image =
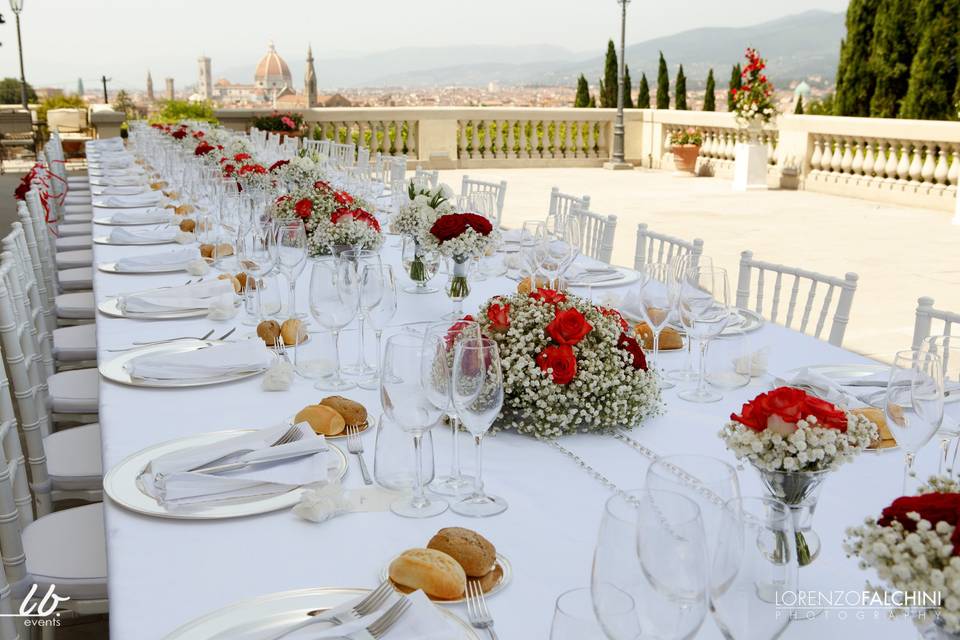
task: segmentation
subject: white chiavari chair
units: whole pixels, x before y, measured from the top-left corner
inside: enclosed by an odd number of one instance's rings
[[[32,267],[21,222],[13,222],[11,232],[2,239],[3,251],[12,255],[11,268],[11,275],[17,279],[18,287],[13,292],[19,306],[25,309],[36,331],[38,347],[47,377],[55,372],[55,361],[53,353],[52,326],[48,326],[48,319],[40,298],[41,293]]]
[[[87,240],[81,236],[66,238],[60,238],[56,236],[57,227],[56,222],[47,222],[47,211],[43,206],[40,192],[35,188],[27,192],[25,199],[26,204],[31,215],[37,218],[44,225],[44,236],[56,256],[56,268],[61,269],[67,269],[92,265],[92,250],[90,246],[70,248],[61,244],[60,240]],[[48,207],[52,205],[48,199]]]
[[[560,192],[559,187],[552,187],[550,197],[548,215],[556,218],[559,225],[563,223],[567,214],[575,207],[585,211],[590,211],[590,198],[588,195],[580,196],[576,196]]]
[[[580,248],[581,254],[609,264],[611,261],[617,222],[617,215],[604,215],[588,211],[575,206],[568,211],[567,217],[577,220],[580,228]]]
[[[66,185],[65,172],[62,164],[58,165],[48,158],[47,181],[47,206],[50,210],[51,226],[56,235],[55,246],[57,251],[69,251],[81,249],[89,249],[92,245],[92,223],[88,221],[66,223],[65,218],[65,207],[70,203]],[[80,202],[90,203],[89,193],[81,198]],[[66,197],[67,203],[63,204]]]
[[[497,183],[470,179],[468,175],[464,175],[462,180],[461,191],[461,195],[467,195],[478,192],[487,192],[493,194],[496,204],[496,217],[497,227],[501,224],[507,186],[507,181],[501,181]]]
[[[744,309],[751,308],[772,322],[807,333],[821,340],[828,322],[830,326],[827,338],[830,344],[841,347],[849,318],[853,299],[857,286],[858,274],[848,272],[843,279],[798,268],[755,260],[751,251],[743,251],[741,256],[736,297],[738,307]],[[769,303],[765,303],[764,295],[768,276],[773,278],[773,295]],[[756,284],[754,300],[751,306],[751,294],[754,280]],[[780,320],[785,298],[786,302],[785,317]],[[784,294],[784,279],[790,289]],[[800,302],[803,297],[807,297],[805,303]],[[816,323],[811,327],[811,320]]]
[[[59,199],[56,204],[60,208],[58,220],[64,223],[88,223],[93,216],[90,194],[89,178],[85,176],[72,177],[67,174],[64,154],[61,141],[58,132],[53,132],[44,150],[49,169],[58,175],[67,191],[61,207]]]
[[[415,170],[414,180],[418,187],[432,189],[430,190],[436,189],[439,184],[439,170],[427,170],[418,165]]]
[[[331,155],[333,163],[338,167],[342,169],[354,166],[355,161],[356,147],[353,143],[339,143],[333,142],[331,145]]]
[[[953,336],[954,325],[960,325],[960,313],[934,308],[935,301],[932,297],[919,297],[916,311],[914,332],[912,340],[912,348],[916,349],[920,347],[923,341],[931,335]],[[945,374],[949,374],[949,350],[944,350],[942,354],[943,360],[943,369]],[[956,335],[956,339],[952,339],[952,346],[960,345],[960,335]],[[953,363],[955,369],[958,363]]]
[[[690,255],[689,267],[699,265],[699,258],[703,252],[703,240],[696,238],[692,241],[687,241],[677,237],[650,231],[647,224],[639,223],[637,229],[637,234],[634,265],[635,270],[642,270],[644,265],[650,263],[668,263],[678,256]]]

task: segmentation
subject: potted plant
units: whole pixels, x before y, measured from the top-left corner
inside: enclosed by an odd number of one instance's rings
[[[679,172],[696,173],[696,164],[702,142],[702,135],[700,131],[692,127],[672,132],[670,137],[671,149],[676,170]]]
[[[735,166],[733,187],[735,191],[743,191],[767,188],[766,176],[768,163],[767,149],[762,136],[764,126],[775,118],[777,111],[772,99],[774,88],[765,73],[766,62],[755,49],[747,48],[746,53],[747,64],[742,71],[742,86],[732,90],[733,108],[738,124],[747,131],[747,142],[738,142],[735,149]]]
[[[271,114],[259,116],[253,119],[253,126],[262,131],[282,134],[287,137],[298,137],[302,136],[301,128],[303,124],[303,119],[302,115],[295,113],[285,113],[275,112]]]

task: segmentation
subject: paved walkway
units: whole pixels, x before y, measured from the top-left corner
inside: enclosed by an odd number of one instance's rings
[[[728,270],[735,289],[740,252],[749,248],[758,259],[806,268],[839,277],[852,270],[861,276],[844,345],[857,352],[887,361],[897,350],[910,347],[917,297],[925,295],[935,298],[937,307],[960,311],[960,226],[952,226],[950,213],[895,206],[802,191],[732,192],[729,180],[673,176],[671,172],[644,170],[615,172],[598,169],[502,169],[441,172],[441,179],[458,191],[463,173],[479,179],[509,182],[503,224],[518,227],[522,221],[546,216],[551,186],[568,193],[590,195],[593,211],[619,216],[613,259],[616,264],[633,265],[636,225],[644,221],[654,230],[686,238],[701,237],[705,243],[705,254]]]

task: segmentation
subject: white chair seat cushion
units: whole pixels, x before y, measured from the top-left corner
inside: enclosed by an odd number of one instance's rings
[[[89,236],[76,236],[58,237],[55,241],[55,245],[57,252],[64,251],[70,251],[82,249],[89,249],[92,245],[92,237],[88,235]]]
[[[78,268],[59,270],[57,278],[62,290],[68,291],[89,290],[92,288],[92,267],[78,267]]]
[[[88,248],[86,249],[80,249],[72,251],[57,252],[55,257],[57,269],[67,269],[88,266],[92,266],[92,250]]]
[[[59,318],[70,319],[91,319],[95,317],[95,301],[92,291],[69,293],[63,294],[55,296],[55,303],[56,313]]]
[[[79,175],[71,175],[67,177],[68,184],[73,185],[71,184],[84,185],[89,185],[89,176],[87,175],[77,174]]]
[[[92,213],[92,203],[78,203],[76,204],[64,204],[64,211],[66,214],[81,213]]]
[[[100,378],[98,368],[86,368],[59,372],[52,375],[48,378],[48,385],[51,410],[56,413],[84,413],[93,414],[98,412],[99,406],[99,384]]]
[[[64,215],[63,220],[63,224],[82,224],[86,223],[89,224],[92,220],[92,212],[87,213],[73,213]]]
[[[98,423],[84,425],[60,430],[44,438],[43,445],[47,460],[47,468],[54,490],[98,490],[102,488],[102,470],[100,428]]]
[[[80,205],[89,203],[91,195],[89,191],[83,192],[76,192],[72,189],[64,199],[64,205]]]
[[[80,325],[57,328],[53,330],[53,345],[55,359],[61,362],[73,362],[97,359],[96,323],[89,323]]]
[[[30,580],[38,585],[37,593],[45,593],[51,584],[56,584],[55,592],[61,596],[68,596],[76,601],[107,598],[107,572],[103,509],[102,502],[67,509],[44,516],[25,527],[22,534],[27,572]]]
[[[92,232],[92,224],[89,222],[82,222],[78,223],[62,224],[58,226],[58,232],[61,237],[78,236],[91,236]]]

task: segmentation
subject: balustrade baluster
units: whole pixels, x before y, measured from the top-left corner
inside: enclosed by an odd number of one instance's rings
[[[534,150],[532,148],[528,149],[528,145],[534,147],[536,143],[530,141],[528,133],[528,127],[531,127],[531,133],[535,140],[536,131],[534,122],[527,120],[520,121],[519,134],[519,144],[518,157],[525,159],[533,157]]]
[[[867,140],[865,143],[865,151],[862,166],[863,174],[868,177],[872,177],[874,173],[875,158],[874,151],[874,142]]]
[[[597,153],[599,158],[604,159],[610,157],[608,145],[609,136],[607,134],[608,130],[608,126],[606,122],[600,122],[596,125],[597,139]]]
[[[834,145],[835,143],[833,139],[828,137],[825,140],[824,152],[821,161],[821,169],[825,172],[829,173],[831,171],[831,167],[834,155]]]
[[[467,120],[459,120],[458,123],[459,130],[458,135],[459,142],[458,143],[458,158],[462,159],[468,157],[467,144]]]
[[[936,164],[934,157],[936,152],[936,146],[932,143],[928,143],[924,150],[924,157],[922,166],[920,176],[924,183],[933,184],[934,180],[933,180]]]
[[[855,175],[858,176],[863,174],[864,157],[863,154],[863,144],[859,139],[854,142],[854,148],[850,167],[850,171]]]
[[[561,130],[561,121],[553,121],[553,143],[552,158],[558,158],[562,157],[560,140]]]
[[[899,163],[897,164],[896,171],[897,180],[904,183],[908,182],[911,164],[910,155],[905,143],[901,143],[899,154]]]
[[[570,158],[575,157],[573,146],[573,140],[572,133],[573,125],[572,121],[565,121],[564,152],[564,158]]]
[[[831,160],[831,171],[835,173],[839,173],[843,172],[844,145],[844,141],[838,140],[836,143],[833,156]],[[849,152],[849,143],[846,143],[847,147],[846,147]]]
[[[407,121],[407,129],[406,152],[409,156],[414,158],[418,157],[419,153],[418,137],[419,133],[418,129],[419,123],[417,120]]]
[[[472,149],[471,158],[478,158],[482,159],[483,157],[481,149],[481,135],[479,129],[482,122],[478,120],[472,120]]]
[[[898,180],[901,155],[904,153],[904,149],[901,145],[898,150],[896,142],[891,142],[889,146],[887,163],[885,169],[886,178],[889,180]]]
[[[813,151],[809,161],[810,173],[819,173],[820,169],[820,164],[822,157],[823,151],[821,138],[818,136],[814,136],[813,143]]]
[[[593,158],[596,156],[595,145],[595,131],[593,122],[585,122],[587,147],[586,154],[586,158]]]
[[[922,163],[921,156],[922,145],[916,144],[912,144],[913,150],[908,172],[908,179],[914,182],[921,182]]]
[[[951,152],[951,156],[950,167],[947,175],[947,179],[950,185],[957,186],[960,181],[960,152],[954,147]]]
[[[945,149],[941,146],[938,151],[938,156],[934,172],[933,177],[937,184],[943,186],[947,186],[947,178],[949,169]]]
[[[881,141],[877,143],[877,146],[876,158],[873,167],[873,171],[875,176],[880,179],[884,179],[886,174],[886,164],[887,160],[886,151],[887,145]]]

